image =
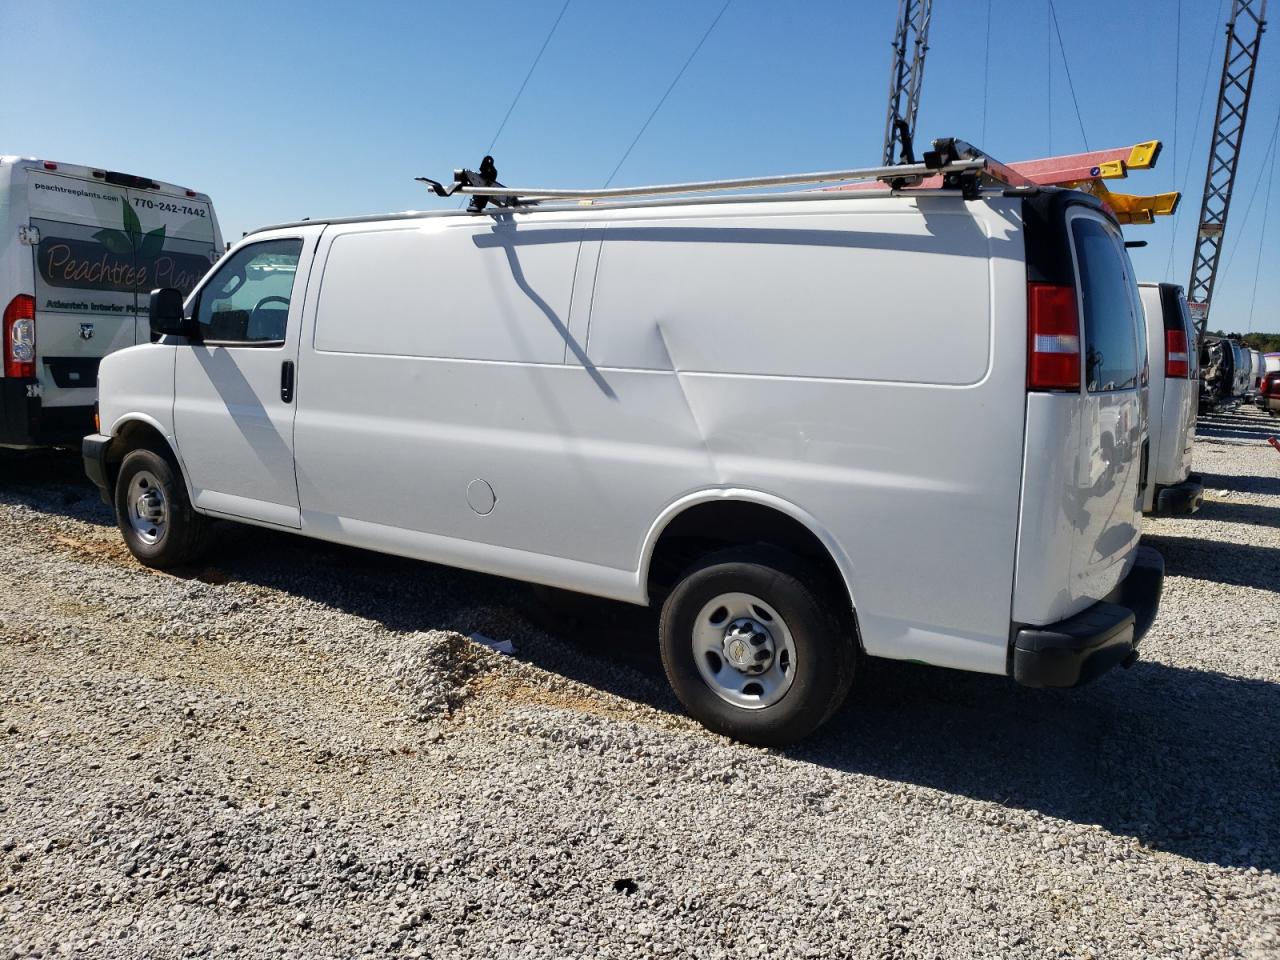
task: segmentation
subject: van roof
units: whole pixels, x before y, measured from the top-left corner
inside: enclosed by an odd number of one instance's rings
[[[824,189],[756,194],[743,194],[608,201],[540,203],[511,207],[488,208],[478,213],[463,209],[424,211],[413,210],[378,214],[327,218],[311,218],[265,225],[247,232],[245,236],[275,230],[317,225],[337,225],[447,217],[452,218],[480,218],[498,215],[579,212],[595,210],[606,211],[639,208],[668,208],[748,203],[824,201],[833,204],[848,204],[871,199],[898,198],[905,200],[926,197],[947,197],[963,200],[960,190],[955,188],[897,189],[886,187],[882,189],[839,192]],[[1031,196],[1044,193],[1077,193],[1083,201],[1102,210],[1101,202],[1088,193],[1055,187],[985,188],[979,192],[982,200],[1003,196]]]
[[[426,177],[415,177],[441,199],[458,194],[472,197],[466,210],[398,213],[337,219],[292,221],[252,231],[297,227],[309,223],[349,223],[447,216],[475,216],[494,208],[506,213],[556,212],[647,207],[683,207],[712,204],[821,201],[832,203],[836,185],[854,187],[841,200],[886,197],[946,196],[973,200],[995,196],[1034,195],[1053,188],[1041,185],[961,139],[950,137],[935,139],[917,162],[909,153],[903,163],[870,167],[623,187],[569,188],[514,187],[500,183],[493,157],[486,154],[477,170],[456,168],[449,184]],[[1081,192],[1094,206],[1106,210],[1097,198]],[[762,193],[758,191],[785,187],[801,189]]]
[[[146,177],[109,170],[104,167],[95,167],[78,164],[53,161],[35,157],[0,156],[0,167],[7,165],[43,172],[67,175],[84,179],[95,179],[135,189],[153,189],[163,193],[185,194],[193,199],[211,202],[209,195],[187,187]]]

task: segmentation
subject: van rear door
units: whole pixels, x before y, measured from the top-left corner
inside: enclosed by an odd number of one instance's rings
[[[1103,215],[1083,207],[1070,211],[1068,223],[1076,269],[1082,339],[1082,387],[1085,403],[1078,467],[1078,535],[1074,538],[1071,566],[1074,593],[1093,598],[1105,596],[1120,580],[1140,533],[1140,475],[1147,465],[1146,394],[1147,364],[1144,320],[1133,272],[1119,232]]]
[[[1012,619],[1019,624],[1045,625],[1070,617],[1110,593],[1128,571],[1140,533],[1140,475],[1146,458],[1146,352],[1142,310],[1134,277],[1117,225],[1078,194],[1047,193],[1026,203],[1029,355],[1023,474]]]
[[[30,226],[38,230],[39,240],[33,249],[36,302],[36,338],[44,406],[87,405],[93,403],[99,360],[108,353],[149,339],[146,296],[153,287],[174,286],[188,293],[217,257],[219,240],[210,201],[155,187],[129,186],[126,180],[107,173],[100,180],[37,168],[26,170]]]

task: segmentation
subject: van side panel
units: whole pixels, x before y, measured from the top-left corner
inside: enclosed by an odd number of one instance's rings
[[[521,244],[514,244],[510,224],[485,218],[425,221],[406,231],[401,224],[332,227],[323,237],[315,270],[321,275],[313,334],[304,325],[297,389],[295,459],[304,532],[381,548],[375,540],[394,527],[398,553],[639,601],[644,597],[633,565],[638,541],[662,505],[659,501],[633,538],[617,539],[635,518],[611,516],[601,506],[612,499],[643,503],[646,481],[672,491],[693,470],[668,466],[701,455],[695,438],[653,416],[647,434],[615,435],[585,424],[584,398],[611,388],[582,368],[563,364],[566,349],[577,346],[570,336],[570,303],[582,228],[542,216],[537,224],[520,225]],[[603,490],[592,464],[608,458],[599,448],[612,447],[637,464],[609,476]],[[623,397],[613,394],[610,404],[655,410],[648,384]],[[591,564],[599,575],[580,575]]]
[[[643,210],[615,220],[605,231],[590,321],[588,357],[621,398],[639,381],[657,380],[651,395],[663,405],[640,408],[595,394],[583,409],[607,436],[628,437],[652,417],[699,439],[710,472],[684,481],[757,490],[799,503],[850,559],[849,583],[866,649],[871,654],[993,672],[1005,671],[1022,442],[1022,402],[1025,372],[1025,275],[1014,204],[995,201],[969,205],[953,197],[879,203],[862,199],[854,206],[780,215],[748,213],[647,222]],[[635,505],[610,496],[606,514],[627,516]],[[602,481],[623,465],[609,460],[592,464]]]
[[[316,270],[323,272],[313,335],[303,328],[295,444],[304,533],[642,602],[649,533],[673,503],[701,492],[742,491],[798,505],[846,557],[864,645],[870,653],[997,673],[1005,671],[1022,451],[1025,362],[1025,270],[1018,233],[1018,201],[941,198],[742,204],[730,215],[704,208],[567,213],[501,222],[476,219],[417,224],[335,226],[324,234]],[[350,235],[372,231],[399,234],[368,245]],[[595,266],[591,245],[601,246],[599,280],[582,266]],[[919,339],[938,330],[941,349]],[[767,285],[754,274],[776,263]],[[880,260],[885,245],[899,249],[892,261]]]
[[[573,283],[580,230],[549,228],[523,229],[486,219],[478,224],[431,220],[414,225],[346,232],[335,237],[329,250],[313,343],[319,352],[430,358],[561,363],[565,354],[565,318]]]
[[[902,203],[894,212],[776,217],[715,216],[684,223],[655,220],[616,221],[606,228],[591,313],[606,320],[592,325],[587,346],[592,361],[602,367],[817,377],[884,382],[954,385],[977,384],[986,374],[989,361],[989,281],[985,261],[989,245],[980,225],[959,205],[928,203],[929,215]]]

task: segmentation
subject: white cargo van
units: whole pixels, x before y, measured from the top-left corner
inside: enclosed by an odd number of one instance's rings
[[[77,445],[92,428],[99,361],[109,352],[150,340],[146,314],[149,290],[160,285],[190,292],[223,247],[210,198],[196,191],[118,172],[32,158],[0,157],[0,307],[3,311],[3,363],[0,372],[0,446]]]
[[[942,169],[958,189],[826,192],[530,206],[291,223],[243,238],[184,302],[174,290],[153,293],[151,322],[163,339],[111,355],[101,369],[101,433],[84,440],[85,469],[116,509],[126,544],[143,563],[166,568],[193,559],[214,516],[661,608],[660,644],[669,679],[688,711],[711,728],[747,741],[780,745],[809,733],[842,703],[860,653],[1009,676],[1031,686],[1072,686],[1133,657],[1156,612],[1164,568],[1158,554],[1138,547],[1146,421],[1145,346],[1137,288],[1117,224],[1086,194],[1058,190],[980,189],[959,160]]]
[[[1143,496],[1143,512],[1194,513],[1203,501],[1203,484],[1190,470],[1199,391],[1198,353],[1190,346],[1195,342],[1194,329],[1183,290],[1179,285],[1167,283],[1141,283],[1140,293],[1144,309],[1150,368],[1149,420],[1150,450]]]

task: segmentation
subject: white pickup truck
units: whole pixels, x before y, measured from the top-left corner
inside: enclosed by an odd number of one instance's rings
[[[745,741],[781,745],[810,733],[843,702],[861,654],[1009,676],[1031,686],[1073,686],[1133,657],[1157,610],[1164,564],[1138,544],[1147,433],[1146,349],[1138,291],[1117,223],[1085,194],[1055,190],[969,187],[532,205],[288,223],[242,239],[188,297],[163,289],[152,294],[151,324],[162,339],[113,354],[101,366],[101,433],[84,440],[85,469],[116,509],[125,542],[143,564],[187,564],[203,547],[209,519],[222,518],[662,608],[660,643],[669,680],[689,711],[709,727]]]

